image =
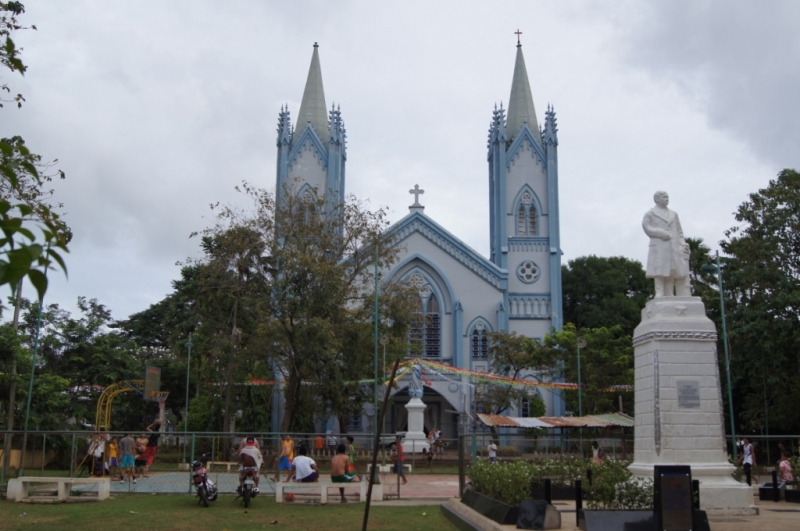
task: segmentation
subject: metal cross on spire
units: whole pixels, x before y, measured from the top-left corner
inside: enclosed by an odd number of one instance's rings
[[[412,207],[416,207],[423,206],[419,203],[418,198],[419,200],[419,195],[424,194],[424,190],[419,188],[418,184],[415,184],[415,186],[413,189],[409,190],[409,193],[414,195],[415,197],[415,201]]]
[[[518,28],[516,32],[513,32],[517,35],[518,41],[518,46],[521,46],[520,37],[520,36],[522,33]]]

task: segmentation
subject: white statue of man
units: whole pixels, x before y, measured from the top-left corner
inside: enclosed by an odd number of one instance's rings
[[[653,195],[656,206],[645,214],[642,224],[645,233],[650,237],[650,241],[646,272],[647,278],[655,278],[655,297],[674,296],[690,296],[689,281],[689,247],[685,240],[677,213],[667,208],[669,197],[665,191],[658,191]]]

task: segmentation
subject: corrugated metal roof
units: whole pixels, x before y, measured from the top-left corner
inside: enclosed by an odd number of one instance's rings
[[[607,427],[634,427],[634,419],[630,416],[618,413],[579,417],[542,417],[538,418],[514,417],[499,415],[478,414],[479,419],[487,426],[502,427],[547,428]]]

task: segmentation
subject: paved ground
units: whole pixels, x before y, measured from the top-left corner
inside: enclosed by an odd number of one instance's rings
[[[400,498],[406,500],[430,500],[439,501],[458,496],[458,477],[453,475],[407,474],[408,484],[400,486]],[[188,472],[164,472],[162,473],[153,473],[150,477],[138,479],[136,484],[129,482],[111,481],[111,494],[144,493],[192,493],[191,478]],[[221,494],[233,493],[238,485],[238,475],[234,473],[222,473],[213,472],[208,477],[218,485]],[[396,499],[398,491],[397,476],[393,474],[378,474],[384,487],[384,495]],[[274,483],[262,475],[259,487],[262,493],[274,493]],[[76,490],[96,491],[96,486],[76,487]]]

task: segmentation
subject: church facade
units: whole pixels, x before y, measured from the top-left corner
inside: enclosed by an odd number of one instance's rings
[[[558,192],[557,124],[554,110],[548,106],[541,128],[537,118],[521,45],[518,43],[508,108],[493,109],[487,151],[490,212],[490,255],[485,257],[427,215],[419,201],[419,185],[410,191],[415,197],[407,215],[387,229],[387,234],[401,249],[399,260],[388,270],[382,271],[382,278],[408,283],[418,289],[420,324],[411,330],[409,341],[417,346],[421,357],[446,365],[477,371],[489,371],[487,332],[506,331],[537,339],[562,326],[561,258]],[[301,194],[324,190],[329,201],[342,201],[345,193],[346,144],[344,124],[339,109],[326,109],[319,54],[316,43],[296,125],[293,129],[287,109],[281,109],[278,128],[277,193],[281,194],[289,182]],[[426,428],[440,428],[448,438],[457,435],[458,412],[473,411],[474,390],[467,380],[441,374],[426,374],[424,393]],[[384,429],[389,432],[404,431],[409,379],[400,380]],[[548,416],[564,415],[563,401],[555,390],[540,388],[536,391],[545,403]],[[372,418],[365,413],[354,418],[347,431],[371,431]],[[319,431],[339,431],[334,420],[319,427]],[[526,403],[506,414],[526,415]]]

